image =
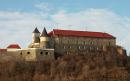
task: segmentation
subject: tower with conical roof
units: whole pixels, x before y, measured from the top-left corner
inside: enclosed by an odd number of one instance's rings
[[[44,28],[40,37],[40,47],[43,48],[49,48],[49,43],[50,39],[48,35],[45,27]]]
[[[40,43],[40,39],[39,36],[40,38],[40,33],[38,29],[37,30],[37,26],[34,31],[32,33],[32,43]]]

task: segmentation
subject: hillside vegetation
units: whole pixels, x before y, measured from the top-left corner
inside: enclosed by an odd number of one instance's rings
[[[0,81],[129,81],[130,79],[130,61],[129,57],[125,57],[125,60],[123,56],[119,56],[115,51],[115,53],[109,52],[98,52],[96,53],[88,53],[84,55],[83,54],[75,55],[76,54],[67,55],[63,56],[63,57],[53,61],[48,60],[48,61],[31,62],[15,61],[1,61],[0,64]]]

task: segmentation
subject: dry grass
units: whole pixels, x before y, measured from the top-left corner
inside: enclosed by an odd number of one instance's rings
[[[31,62],[26,62],[20,61],[22,62],[12,61],[13,60],[9,61],[10,60],[2,61],[0,63],[0,81],[129,81],[130,79],[130,72],[129,74],[130,66],[129,62],[127,62],[121,59],[116,53],[116,52],[112,54],[111,52],[107,52],[105,53],[91,53],[84,55],[76,55],[72,54],[70,55],[66,55],[60,59],[53,61],[49,61]]]

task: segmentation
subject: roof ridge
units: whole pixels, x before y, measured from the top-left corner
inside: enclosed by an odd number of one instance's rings
[[[80,32],[86,32],[99,33],[104,33],[108,34],[109,33],[103,32],[92,31],[88,31],[78,30],[69,30],[57,29],[52,29],[54,30],[63,31],[67,31]]]
[[[57,29],[53,29],[53,31],[50,31],[55,33],[51,34],[53,33],[49,33],[49,35],[55,35],[68,36],[79,36],[92,37],[105,38],[117,38],[115,37],[114,36],[110,34],[105,32],[101,32],[89,31],[85,31],[71,30],[67,30]]]

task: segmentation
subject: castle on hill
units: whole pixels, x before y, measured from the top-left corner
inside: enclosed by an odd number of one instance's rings
[[[3,54],[11,55],[12,56],[16,59],[19,59],[27,61],[34,61],[49,60],[53,60],[57,58],[55,57],[61,56],[65,54],[73,54],[71,53],[78,54],[86,54],[88,52],[97,52],[106,51],[107,49],[107,47],[117,47],[116,42],[116,37],[113,36],[107,33],[101,32],[96,32],[84,31],[66,30],[53,29],[51,32],[47,33],[46,28],[44,28],[41,34],[37,28],[36,27],[32,33],[32,42],[27,46],[29,47],[25,49],[21,49],[20,46],[16,45],[11,45],[6,48],[8,49],[0,49],[0,53]],[[120,54],[122,54],[124,50],[121,46],[120,48],[117,49]]]

